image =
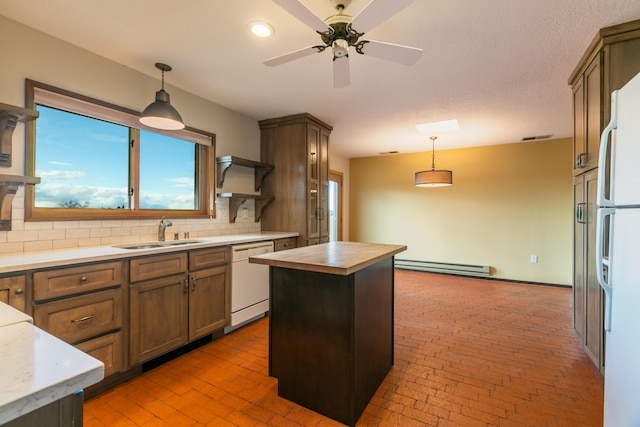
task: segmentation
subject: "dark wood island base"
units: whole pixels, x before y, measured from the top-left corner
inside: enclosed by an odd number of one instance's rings
[[[349,242],[336,242],[258,256],[250,261],[270,265],[269,374],[278,379],[278,395],[348,425],[354,426],[393,364],[393,323],[394,281],[393,256],[407,247],[392,245],[378,245]]]

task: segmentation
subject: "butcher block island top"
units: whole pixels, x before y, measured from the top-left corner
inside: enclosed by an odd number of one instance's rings
[[[252,263],[264,264],[270,266],[341,275],[348,275],[372,265],[383,259],[388,258],[408,249],[403,245],[380,244],[356,242],[331,242],[331,243],[309,246],[255,256],[248,259]]]

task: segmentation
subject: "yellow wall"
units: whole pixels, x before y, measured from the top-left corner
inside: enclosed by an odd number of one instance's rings
[[[572,281],[572,177],[571,170],[572,146],[571,138],[553,140],[436,151],[436,168],[453,170],[453,187],[419,188],[414,186],[414,172],[431,168],[431,152],[350,159],[350,240],[408,245],[408,250],[398,255],[400,259],[483,265],[492,266],[492,277],[535,282],[570,285]],[[538,263],[531,263],[531,255],[538,255]]]

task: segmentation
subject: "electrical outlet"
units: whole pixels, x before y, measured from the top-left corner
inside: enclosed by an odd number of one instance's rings
[[[538,262],[538,258],[537,255],[531,255],[531,263],[536,263]]]
[[[241,217],[244,218],[248,218],[248,209],[244,208],[246,209],[242,209]]]

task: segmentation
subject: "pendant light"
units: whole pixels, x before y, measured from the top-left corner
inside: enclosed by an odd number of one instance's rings
[[[437,138],[436,136],[431,136],[432,144],[432,170],[420,171],[415,173],[415,186],[420,187],[439,187],[452,185],[452,171],[448,170],[435,170],[435,152],[434,145]]]
[[[145,108],[139,120],[143,124],[153,128],[165,130],[176,130],[183,129],[185,126],[181,117],[177,110],[170,104],[170,96],[164,89],[164,73],[172,70],[171,66],[161,63],[156,63],[155,67],[162,71],[162,86],[161,90],[157,91],[155,101]]]

